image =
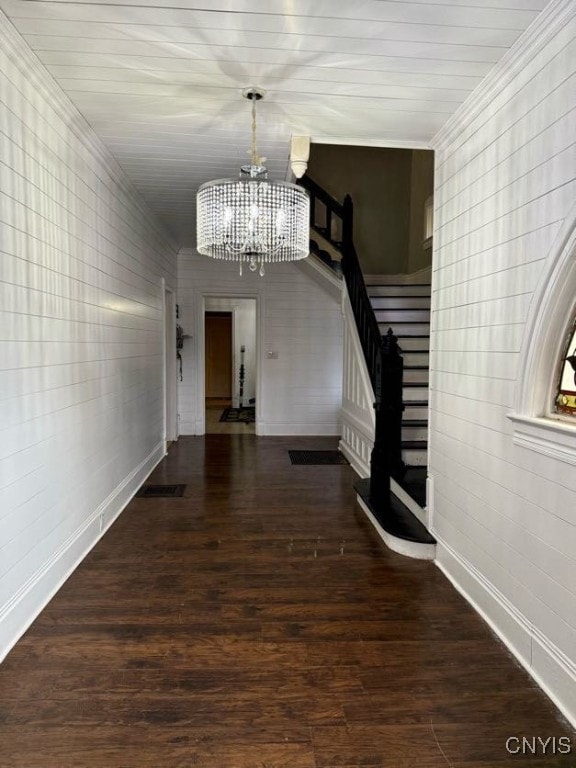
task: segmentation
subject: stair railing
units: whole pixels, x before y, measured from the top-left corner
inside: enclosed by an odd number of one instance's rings
[[[348,194],[342,205],[306,175],[299,181],[310,194],[310,228],[318,232],[342,253],[342,268],[360,340],[375,396],[375,436],[371,459],[370,495],[372,503],[379,508],[388,508],[390,501],[390,477],[401,480],[406,469],[401,454],[403,398],[403,361],[397,341],[391,329],[382,337],[374,311],[370,301],[353,241],[353,202]],[[325,211],[323,221],[321,209]]]

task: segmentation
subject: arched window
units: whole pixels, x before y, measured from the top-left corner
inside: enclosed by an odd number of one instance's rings
[[[559,363],[559,374],[557,379],[558,383],[556,388],[555,409],[556,413],[567,414],[576,418],[576,318],[573,318],[567,337],[566,343],[564,347],[562,357]]]
[[[513,423],[513,443],[576,466],[576,388],[574,367],[576,351],[576,205],[567,218],[553,245],[538,287],[533,297],[521,347],[514,410],[508,415]]]

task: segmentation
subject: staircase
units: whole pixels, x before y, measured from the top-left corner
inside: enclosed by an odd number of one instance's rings
[[[428,361],[430,318],[430,286],[422,284],[366,284],[353,242],[353,204],[349,195],[340,204],[307,176],[299,181],[308,190],[311,200],[311,233],[313,241],[319,236],[323,246],[316,241],[311,249],[328,266],[341,270],[344,277],[343,310],[346,319],[345,368],[347,372],[343,396],[343,436],[340,449],[355,463],[364,478],[355,484],[358,502],[390,548],[412,557],[434,559],[435,541],[426,528],[427,423],[428,401]],[[333,253],[342,254],[341,263],[333,264]]]
[[[406,473],[400,484],[422,509],[426,504],[429,362],[430,316],[430,284],[383,284],[367,284],[367,290],[382,336],[391,328],[398,341],[404,361],[402,435],[402,457],[406,465]]]

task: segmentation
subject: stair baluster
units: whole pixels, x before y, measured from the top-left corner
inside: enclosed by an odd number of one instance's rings
[[[326,211],[326,229],[321,228],[311,216],[311,228],[321,234],[342,253],[342,268],[375,396],[374,408],[376,417],[375,438],[371,459],[370,495],[372,502],[382,510],[390,509],[390,477],[401,480],[406,469],[402,458],[403,360],[396,339],[391,330],[383,339],[368,295],[353,241],[353,202],[348,194],[342,205],[306,175],[299,181],[308,191],[312,201],[311,210],[316,211],[316,199],[322,203]],[[341,221],[342,242],[336,241],[333,236],[333,217]]]

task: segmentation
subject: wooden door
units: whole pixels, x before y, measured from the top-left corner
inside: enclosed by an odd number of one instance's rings
[[[205,313],[205,398],[230,400],[232,396],[232,312],[221,312],[211,311]]]

